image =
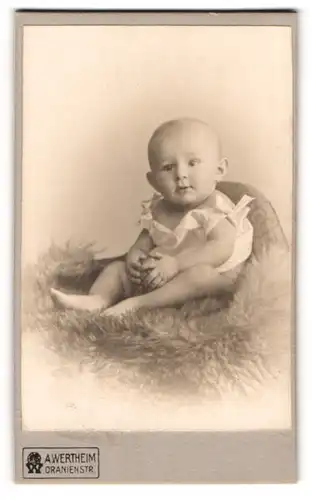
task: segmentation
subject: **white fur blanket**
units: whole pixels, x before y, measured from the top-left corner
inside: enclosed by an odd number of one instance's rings
[[[43,335],[47,346],[65,360],[74,360],[87,365],[101,377],[115,376],[127,384],[164,392],[178,391],[193,395],[203,391],[214,397],[235,389],[244,390],[253,384],[289,371],[291,335],[291,270],[290,253],[274,247],[258,261],[254,259],[250,262],[234,296],[223,301],[208,299],[188,303],[179,310],[166,308],[152,311],[139,311],[120,320],[105,317],[97,313],[55,310],[48,292],[50,286],[57,286],[65,280],[69,288],[83,291],[94,270],[94,262],[88,249],[74,249],[68,246],[64,248],[52,247],[48,253],[42,256],[38,263],[25,271],[22,284],[22,325],[23,335]]]

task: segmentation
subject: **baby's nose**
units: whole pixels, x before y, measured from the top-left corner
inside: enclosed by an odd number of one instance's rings
[[[177,180],[186,179],[188,178],[188,170],[187,165],[181,164],[179,164],[176,169],[176,176]]]

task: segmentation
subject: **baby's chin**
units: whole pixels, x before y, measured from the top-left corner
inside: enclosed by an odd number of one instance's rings
[[[191,191],[186,191],[182,193],[176,194],[172,197],[171,202],[173,204],[178,207],[184,208],[188,207],[192,208],[191,207],[199,205],[203,201],[201,197],[198,197],[196,193],[195,192],[190,190]]]

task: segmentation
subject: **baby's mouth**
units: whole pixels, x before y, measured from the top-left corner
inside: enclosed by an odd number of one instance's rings
[[[177,189],[177,191],[183,193],[187,192],[193,188],[190,186],[178,186]]]

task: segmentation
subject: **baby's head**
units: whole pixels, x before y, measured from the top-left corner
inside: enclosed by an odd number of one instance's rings
[[[195,119],[185,118],[167,122],[158,127],[151,137],[148,146],[148,155],[150,170],[147,175],[148,180],[155,190],[162,194],[165,199],[175,205],[183,207],[195,207],[201,203],[214,191],[216,183],[220,181],[227,171],[227,160],[221,157],[221,149],[218,137],[206,123]]]

